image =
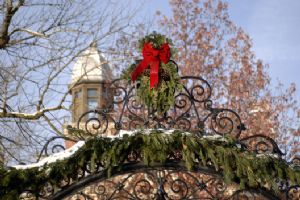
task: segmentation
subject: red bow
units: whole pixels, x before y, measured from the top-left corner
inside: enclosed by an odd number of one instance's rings
[[[168,43],[163,44],[161,48],[159,49],[154,49],[150,43],[145,43],[143,49],[142,48],[143,59],[139,64],[136,69],[132,72],[131,77],[132,81],[135,81],[140,74],[150,65],[150,88],[151,88],[155,87],[158,83],[159,76],[158,75],[159,71],[159,67],[160,61],[164,63],[165,65],[170,59],[171,54],[170,52],[170,48]]]

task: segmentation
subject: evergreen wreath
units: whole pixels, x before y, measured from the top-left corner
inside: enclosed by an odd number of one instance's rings
[[[171,60],[176,52],[173,44],[171,40],[165,36],[159,33],[153,32],[138,41],[138,46],[143,55],[143,60],[139,60],[134,64],[130,65],[127,69],[123,71],[122,78],[133,82],[137,81],[137,96],[140,101],[155,111],[159,113],[164,113],[168,111],[174,104],[175,100],[175,96],[174,94],[182,89],[182,85],[180,82],[180,78],[178,72],[178,68],[175,62]]]

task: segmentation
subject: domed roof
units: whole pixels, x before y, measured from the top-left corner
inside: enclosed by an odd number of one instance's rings
[[[72,83],[84,81],[96,81],[111,80],[113,75],[112,76],[112,71],[108,63],[104,57],[98,50],[96,47],[95,43],[92,43],[89,48],[86,49],[78,58],[74,65],[72,72]]]

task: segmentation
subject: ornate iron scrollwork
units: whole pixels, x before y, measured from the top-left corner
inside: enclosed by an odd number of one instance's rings
[[[140,103],[136,95],[136,85],[132,85],[127,81],[119,79],[112,81],[106,89],[106,97],[110,98],[111,103],[105,109],[97,110],[93,110],[85,113],[79,118],[76,129],[83,129],[89,136],[98,135],[117,135],[121,129],[129,130],[146,129],[150,128],[155,129],[177,129],[193,133],[200,137],[204,135],[213,135],[217,134],[223,136],[228,135],[237,139],[249,150],[259,154],[264,153],[275,154],[279,156],[283,155],[276,143],[273,139],[262,135],[256,135],[244,138],[241,135],[242,131],[246,130],[245,126],[240,117],[235,111],[227,108],[215,108],[211,99],[212,93],[212,89],[209,83],[204,79],[200,77],[190,76],[181,77],[183,87],[182,91],[175,95],[175,102],[173,107],[167,112],[160,115],[153,110]],[[94,117],[88,118],[92,112]],[[115,95],[107,95],[112,92]]]
[[[45,144],[42,149],[38,157],[37,162],[41,160],[41,158],[46,157],[54,153],[56,153],[65,150],[64,142],[67,141],[77,142],[77,140],[73,138],[71,138],[64,136],[56,136],[51,138],[45,143]],[[59,141],[61,142],[58,142]]]
[[[277,144],[272,138],[262,135],[258,135],[260,134],[256,135],[255,135],[247,137],[240,139],[240,140],[245,147],[250,151],[252,151],[258,154],[274,154],[280,157],[281,156],[285,154],[280,150]]]
[[[245,127],[237,113],[230,109],[214,108],[211,99],[212,90],[210,84],[201,77],[187,76],[181,78],[182,82],[184,86],[182,91],[175,95],[175,102],[173,107],[167,112],[160,116],[153,110],[140,103],[136,96],[136,85],[130,85],[127,81],[119,79],[115,80],[106,88],[106,93],[113,92],[113,99],[109,100],[113,102],[105,109],[86,112],[79,119],[77,126],[78,129],[84,129],[87,133],[92,134],[92,132],[100,134],[104,134],[111,130],[113,135],[117,135],[119,130],[123,129],[130,130],[135,130],[139,128],[179,129],[185,131],[191,131],[198,135],[214,134],[225,135],[231,135],[237,139]],[[92,112],[96,117],[87,118]],[[110,98],[111,95],[104,95]],[[109,123],[114,125],[109,127]]]
[[[131,164],[121,173],[109,178],[102,177],[98,175],[91,175],[89,180],[82,183],[80,181],[69,191],[60,191],[53,199],[65,199],[67,200],[82,197],[79,199],[92,199],[103,200],[124,199],[149,200],[147,199],[159,200],[204,199],[220,199],[218,200],[233,199],[277,199],[277,198],[263,190],[248,189],[240,190],[237,184],[225,184],[222,176],[219,174],[208,169],[199,169],[192,171],[188,171],[180,165],[174,164],[167,166],[148,167],[135,164]]]
[[[79,118],[76,129],[76,134],[69,137],[54,137],[49,140],[41,152],[49,156],[48,149],[51,143],[59,138],[72,141],[83,140],[87,137],[106,135],[117,135],[121,129],[129,130],[146,129],[177,129],[195,134],[200,137],[204,135],[212,135],[217,134],[223,136],[228,135],[237,139],[245,148],[258,154],[264,153],[275,154],[279,157],[283,155],[277,144],[273,139],[263,135],[255,135],[248,137],[242,137],[241,133],[245,130],[245,126],[242,122],[240,117],[235,111],[225,108],[215,108],[211,99],[212,93],[212,89],[209,83],[204,79],[200,77],[188,76],[181,77],[183,88],[178,94],[175,94],[175,102],[173,107],[167,112],[160,115],[153,110],[140,103],[136,95],[136,85],[131,85],[128,81],[117,79],[108,84],[105,95],[107,102],[111,102],[104,109],[98,110],[92,110],[82,114]],[[63,149],[63,145],[52,145],[52,147],[59,148]]]
[[[300,198],[300,186],[298,185],[293,185],[295,186],[291,186],[287,188],[286,193],[286,199],[293,200],[299,200]]]
[[[206,135],[213,135],[230,136],[237,139],[237,146],[244,148],[257,154],[276,156],[280,159],[283,154],[274,140],[264,135],[256,135],[243,138],[241,133],[246,129],[240,117],[235,111],[225,108],[215,108],[211,99],[212,89],[209,83],[201,77],[186,76],[181,78],[183,85],[183,90],[175,95],[175,102],[173,107],[167,112],[160,115],[153,110],[140,103],[135,94],[137,85],[131,85],[127,81],[119,79],[112,81],[106,90],[108,99],[112,97],[108,93],[113,92],[113,96],[106,108],[99,110],[93,110],[82,114],[77,123],[76,134],[71,137],[54,137],[47,142],[42,152],[48,155],[49,149],[63,148],[63,145],[53,145],[52,142],[61,139],[74,141],[84,139],[85,137],[111,135],[117,136],[120,130],[152,129],[177,129],[191,133],[198,137]],[[225,184],[221,176],[201,171],[195,172],[186,171],[181,168],[173,169],[183,158],[181,152],[174,152],[168,156],[168,165],[157,169],[140,168],[125,172],[109,179],[103,175],[103,166],[97,165],[93,174],[87,166],[78,175],[78,182],[70,179],[62,181],[60,189],[48,184],[40,195],[41,199],[48,198],[49,193],[52,199],[59,199],[62,193],[75,192],[70,196],[82,199],[134,199],[197,199],[200,195],[202,199],[277,199],[264,191],[252,190],[238,190],[237,186]],[[291,186],[283,180],[279,180],[278,186],[281,191],[286,194],[286,199],[294,199],[299,197],[299,186]],[[142,162],[140,152],[132,151],[128,156],[124,165],[138,165]],[[92,194],[86,192],[82,184],[93,183]],[[293,165],[300,164],[299,159],[294,159]],[[60,191],[61,188],[68,188],[68,191]],[[30,195],[30,190],[23,194]]]

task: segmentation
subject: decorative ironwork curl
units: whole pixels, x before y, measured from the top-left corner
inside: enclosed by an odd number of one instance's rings
[[[137,151],[133,150],[127,155],[127,160],[128,162],[133,163],[140,161],[140,155]]]
[[[47,182],[42,189],[39,194],[39,197],[42,198],[46,199],[54,193],[54,189],[53,185],[49,182]]]
[[[279,157],[283,155],[284,155],[280,149],[279,148],[276,142],[271,138],[264,135],[254,135],[239,140],[249,151],[252,151],[258,154],[275,154],[279,156]]]
[[[105,109],[101,110],[93,110],[83,113],[78,120],[77,125],[77,129],[83,129],[88,136],[93,136],[98,135],[98,136],[103,134],[107,131],[109,123],[109,119],[108,111]],[[81,135],[82,138],[87,135]]]
[[[297,156],[295,157],[291,160],[290,164],[297,167],[300,167],[300,157]]]
[[[138,198],[139,199],[145,199],[149,194],[153,193],[154,187],[153,189],[153,184],[151,184],[147,179],[143,179],[143,178],[139,180],[134,184],[133,190],[134,196]]]
[[[65,150],[65,148],[63,144],[66,141],[78,142],[76,141],[78,140],[64,136],[56,136],[51,138],[50,138],[45,144],[42,149],[38,157],[37,162],[43,157],[51,155],[51,154],[59,152]],[[57,140],[62,140],[59,142],[57,142]]]
[[[228,109],[217,109],[211,108],[212,112],[210,116],[209,116],[211,120],[211,128],[214,134],[215,133],[221,135],[230,135],[236,138],[239,138],[241,133],[244,129],[244,125],[243,125],[239,116],[235,111]]]
[[[176,179],[171,181],[171,183],[169,183],[170,187],[170,192],[174,194],[171,196],[179,196],[183,199],[185,199],[187,196],[189,192],[189,185],[183,180],[179,178]],[[164,187],[167,187],[163,190],[168,191],[168,187],[166,186]]]
[[[286,199],[291,200],[299,200],[300,198],[300,185],[296,185],[289,187],[286,191]]]

